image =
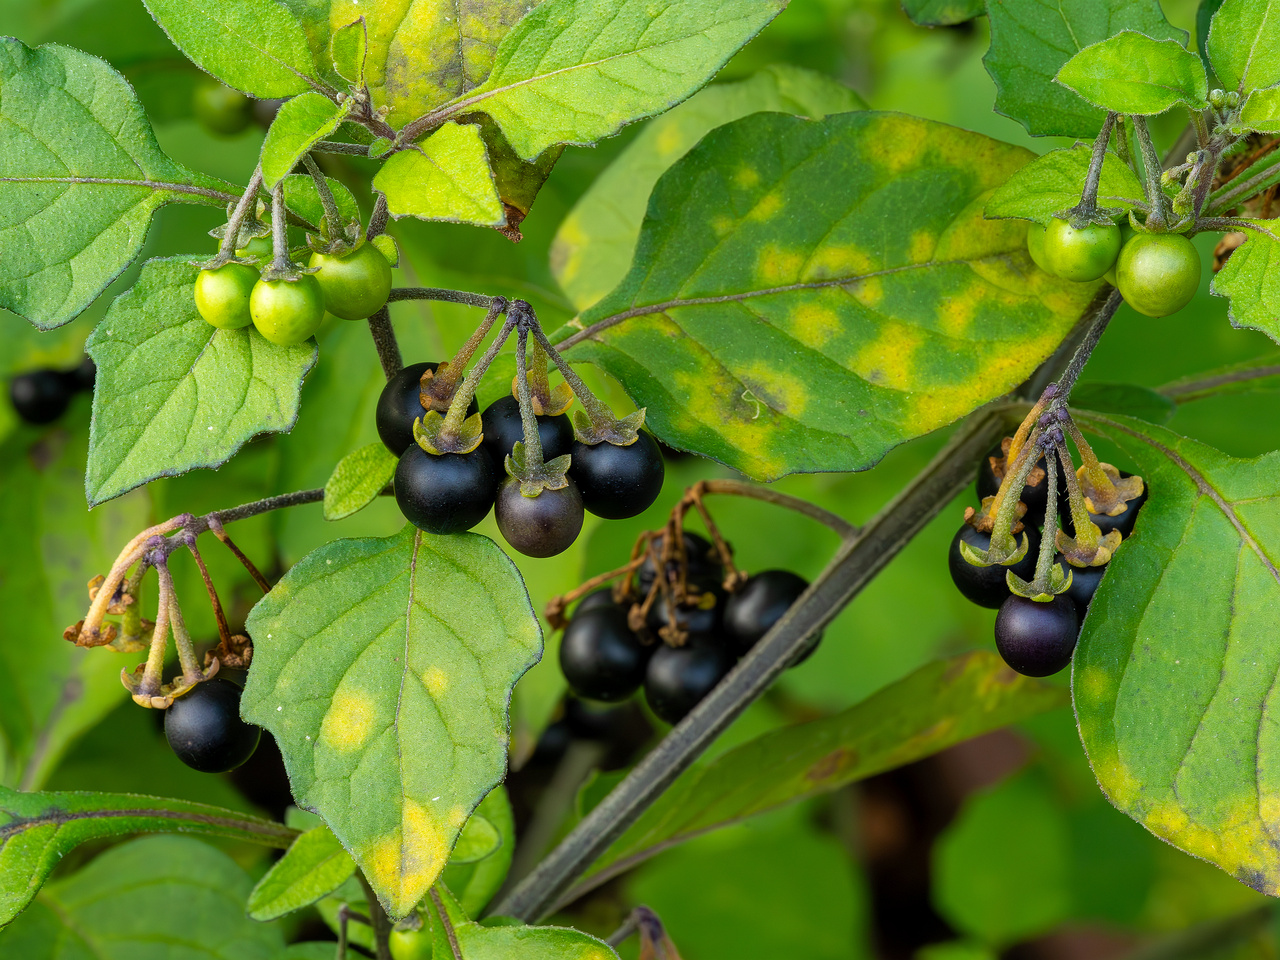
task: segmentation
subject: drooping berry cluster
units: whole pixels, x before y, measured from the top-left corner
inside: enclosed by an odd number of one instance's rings
[[[388,450],[399,458],[393,484],[397,502],[405,518],[421,529],[436,534],[460,533],[474,527],[494,508],[499,529],[512,548],[533,557],[551,557],[568,548],[579,534],[587,511],[607,519],[631,518],[649,508],[660,492],[666,470],[655,438],[642,428],[644,410],[618,421],[590,392],[545,339],[528,304],[496,299],[481,327],[451,362],[411,364],[389,380],[379,399],[376,416],[379,435]],[[517,374],[510,394],[495,401],[481,413],[474,396],[477,384],[511,331],[517,331]],[[466,367],[498,317],[506,312],[508,321],[470,372]],[[548,381],[548,361],[552,359],[567,381],[553,389]],[[566,412],[576,397],[585,409],[574,423]]]
[[[1013,437],[1007,437],[979,463],[977,485],[980,508],[966,508],[965,521],[952,540],[947,561],[954,584],[966,598],[978,605],[999,610],[994,628],[997,648],[1011,668],[1030,676],[1047,676],[1069,665],[1085,616],[1116,549],[1131,533],[1148,492],[1141,478],[1099,462],[1062,403],[1056,402],[1052,386]],[[1075,443],[1083,464],[1076,471],[1064,440],[1068,435]]]
[[[50,368],[44,368],[25,372],[17,375],[11,380],[9,388],[10,399],[14,410],[20,419],[30,424],[41,425],[51,423],[62,416],[76,393],[92,391],[96,372],[93,362],[86,358],[79,366],[67,371]]]

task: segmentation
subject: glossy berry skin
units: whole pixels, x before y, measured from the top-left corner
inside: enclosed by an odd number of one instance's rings
[[[305,274],[294,280],[257,281],[250,296],[250,312],[254,325],[264,338],[278,345],[285,346],[300,344],[312,336],[319,328],[324,316],[325,308],[323,292],[314,276]]]
[[[13,407],[19,418],[28,423],[38,425],[50,423],[61,417],[68,407],[74,392],[72,383],[67,376],[57,370],[43,369],[15,375],[10,384],[10,397]]]
[[[603,587],[588,594],[579,601],[574,612],[575,616],[590,610],[605,607],[615,607],[619,605],[613,600],[612,587]]]
[[[678,648],[660,644],[649,661],[644,681],[645,698],[652,711],[667,723],[676,724],[702,700],[734,666],[736,659],[729,647],[718,639],[704,636],[691,636],[687,645]]]
[[[244,264],[229,262],[213,270],[206,269],[199,272],[194,285],[194,298],[198,312],[212,326],[222,329],[239,329],[249,326],[253,321],[250,311],[250,297],[260,277],[258,271]]]
[[[495,503],[495,517],[500,531],[512,548],[527,556],[542,558],[554,556],[564,551],[575,541],[583,525],[584,513],[581,497],[572,481],[559,490],[543,489],[536,498],[523,496],[520,481],[510,476],[500,486]]]
[[[723,577],[723,570],[712,544],[704,538],[694,533],[683,531],[683,543],[686,559],[688,580],[708,588],[718,586]],[[647,595],[654,581],[656,572],[652,554],[662,555],[664,536],[658,536],[651,541],[651,552],[646,554],[644,561],[637,571],[637,583],[642,596]],[[678,565],[674,559],[668,562],[667,574],[670,581],[674,581],[678,575]]]
[[[1113,530],[1119,530],[1123,538],[1128,538],[1133,532],[1139,511],[1148,498],[1149,489],[1145,485],[1142,494],[1127,503],[1125,511],[1115,516],[1090,513],[1089,516],[1098,527],[1103,536]],[[1069,535],[1074,536],[1075,528],[1071,516],[1069,503],[1063,499],[1059,513],[1062,527]],[[1120,476],[1125,479],[1133,474],[1126,471],[1120,471]]]
[[[1060,553],[1055,559],[1065,571],[1070,571],[1072,575],[1072,583],[1064,595],[1069,596],[1075,604],[1079,620],[1083,621],[1088,608],[1107,569],[1107,565],[1082,568],[1067,564]]]
[[[722,626],[726,599],[724,592],[719,585],[695,584],[703,589],[699,603],[679,605],[675,609],[676,623],[682,631],[691,635],[719,635]],[[670,611],[663,595],[659,594],[650,608],[646,621],[648,628],[656,633],[670,623]]]
[[[1044,225],[1033,223],[1028,227],[1027,240],[1028,252],[1032,260],[1040,270],[1048,273],[1052,272],[1045,254],[1044,245],[1046,231]]]
[[[344,257],[314,252],[310,259],[310,266],[316,269],[315,277],[323,291],[326,309],[338,317],[348,320],[362,320],[372,315],[386,303],[392,284],[392,269],[385,256],[371,243],[366,242]]]
[[[489,405],[482,414],[483,443],[496,463],[501,467],[517,442],[523,440],[523,427],[518,400],[510,394]],[[570,452],[574,443],[574,434],[570,416],[562,414],[557,416],[540,416],[536,417],[545,462]]]
[[[570,475],[578,485],[586,510],[605,519],[623,519],[639,515],[655,501],[662,488],[665,470],[661,453],[654,438],[642,430],[634,443],[622,448],[606,442],[590,445],[575,441],[572,448]]]
[[[377,430],[380,438],[389,451],[398,456],[414,444],[413,427],[415,420],[424,416],[426,411],[420,400],[421,378],[427,370],[435,371],[439,364],[435,362],[422,362],[406,366],[386,383],[381,393],[377,404],[375,418]],[[478,405],[473,396],[467,412],[468,417],[478,412]]]
[[[559,658],[562,671],[570,686],[577,695],[589,699],[614,702],[624,699],[636,691],[645,678],[646,666],[655,648],[643,644],[628,627],[626,611],[616,605],[600,607],[575,614],[566,629],[560,645]]]
[[[392,960],[431,960],[433,953],[432,937],[428,929],[420,930],[393,930],[390,935],[388,943]]]
[[[1022,521],[1029,527],[1042,527],[1047,506],[1047,465],[1043,454],[1034,466],[1045,472],[1035,484],[1028,482],[1023,488],[1020,499],[1028,509]],[[1002,445],[997,443],[982,460],[979,465],[976,488],[979,501],[997,494],[1002,480],[996,476],[992,461],[1003,463],[1005,456]],[[1058,475],[1058,503],[1064,502],[1067,490],[1065,480],[1060,469]]]
[[[243,258],[253,258],[263,262],[269,261],[273,256],[273,242],[270,236],[253,237],[245,247],[236,249],[236,256]]]
[[[1063,593],[1046,602],[1040,602],[1012,594],[1001,606],[995,622],[995,639],[998,652],[1011,668],[1025,676],[1040,677],[1052,675],[1069,665],[1077,642],[1079,624],[1075,601]]]
[[[252,102],[241,93],[216,81],[204,80],[198,84],[193,93],[193,111],[202,126],[210,132],[220,136],[234,136],[247,128],[252,118]]]
[[[96,365],[92,359],[86,357],[79,365],[65,375],[73,390],[77,392],[92,392],[94,388],[96,379]]]
[[[1138,234],[1123,245],[1116,267],[1117,287],[1127,303],[1138,312],[1151,317],[1167,316],[1186,306],[1197,292],[1201,276],[1201,257],[1190,240],[1180,234]]]
[[[1025,581],[1034,578],[1041,536],[1035,528],[1027,527],[1017,535],[1020,541],[1023,532],[1029,538],[1029,548],[1022,560],[1008,568],[998,564],[982,567],[971,565],[961,554],[959,545],[962,539],[979,552],[988,550],[990,543],[990,534],[978,532],[966,522],[952,539],[948,555],[948,566],[954,583],[961,594],[977,605],[993,609],[999,608],[1010,595],[1005,574],[1010,569]]]
[[[753,575],[729,598],[724,611],[724,632],[727,639],[734,644],[740,655],[752,648],[782,617],[809,585],[807,581],[791,571],[776,569],[763,571]],[[816,640],[811,647],[816,648]]]
[[[1078,230],[1066,220],[1054,217],[1046,227],[1043,245],[1044,258],[1052,273],[1065,279],[1080,282],[1087,282],[1102,278],[1117,260],[1121,247],[1121,231],[1115,224],[1106,225],[1090,224]]]
[[[216,677],[199,684],[187,693],[177,698],[165,712],[164,723],[166,738],[177,757],[190,767],[205,773],[227,772],[239,766],[252,756],[258,745],[261,732],[260,728],[244,722],[239,715],[241,688],[228,679]]]
[[[462,533],[476,525],[487,515],[495,500],[499,478],[491,459],[481,446],[466,454],[429,455],[415,444],[401,456],[394,475],[393,485],[397,503],[406,519],[422,530],[436,534]]]

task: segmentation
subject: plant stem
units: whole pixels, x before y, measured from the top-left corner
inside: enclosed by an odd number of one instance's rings
[[[1146,225],[1157,232],[1168,227],[1167,210],[1168,202],[1161,184],[1162,165],[1151,139],[1144,116],[1132,116],[1132,120],[1142,157],[1147,199],[1150,208]]]
[[[537,419],[533,409],[527,366],[528,331],[528,318],[521,312],[517,323],[516,376],[517,397],[522,423],[523,465],[537,467],[544,463],[542,447]]]
[[[473,366],[457,388],[441,429],[442,434],[448,434],[456,436],[467,416],[467,410],[479,384],[494,359],[516,325],[515,319],[508,315],[501,329],[487,350]]]
[[[1252,163],[1211,195],[1207,210],[1208,214],[1217,214],[1232,209],[1248,198],[1280,182],[1280,151],[1273,150]]]
[[[1058,388],[1056,398],[1062,401],[1067,399],[1112,318],[1124,300],[1118,290],[1112,290],[1109,295],[1095,315],[1080,345],[1076,348],[1066,369],[1056,382]]]
[[[387,302],[394,302],[410,300],[428,300],[454,303],[490,309],[496,298],[468,292],[441,288],[410,287],[392,289]]]
[[[197,535],[210,529],[210,519],[224,524],[256,516],[279,509],[323,501],[324,490],[316,489],[292,492],[262,499],[231,508],[213,512],[195,520],[186,528]]]
[[[389,218],[389,209],[385,194],[377,191],[374,208],[371,214],[366,234],[366,239],[371,240],[386,232],[386,228]]]
[[[391,380],[403,367],[403,359],[393,327],[391,323],[388,309],[385,305],[368,318],[369,328],[377,354],[387,380]]]
[[[342,217],[331,189],[324,174],[311,156],[307,153],[303,158],[303,162],[314,183],[322,206],[325,211],[323,221],[329,238],[339,235],[342,230]]]
[[[551,359],[590,419],[592,425],[598,431],[617,422],[611,410],[595,396],[553,345],[549,341],[536,321],[532,328],[532,333]]]
[[[310,149],[314,152],[368,156],[368,145],[322,140],[313,145]]]
[[[283,181],[276,184],[272,191],[272,222],[273,258],[270,273],[281,276],[289,272],[293,266],[290,259],[287,238],[287,227],[283,194]]]
[[[240,229],[245,219],[253,208],[257,195],[263,184],[263,177],[261,166],[257,165],[243,194],[237,202],[226,224],[217,259],[225,262],[234,256],[238,243]]]
[[[455,930],[440,896],[434,886],[430,889],[430,896],[447,938],[452,956],[452,960],[463,960],[462,954]],[[435,960],[449,960],[449,958],[435,958]]]
[[[1101,130],[1094,142],[1089,166],[1080,202],[1071,212],[1085,218],[1092,218],[1097,212],[1097,195],[1108,146],[1117,117],[1117,113],[1109,112],[1105,119]]]
[[[1157,392],[1179,404],[1215,396],[1221,388],[1260,379],[1267,379],[1280,376],[1280,365],[1272,365],[1245,368],[1203,378],[1179,380],[1157,388]]]
[[[369,911],[369,918],[375,940],[375,955],[378,960],[392,960],[390,951],[389,940],[393,926],[376,895],[369,884],[362,871],[357,870],[355,874],[365,892]]]
[[[776,505],[797,512],[829,527],[845,541],[858,536],[859,529],[837,515],[811,503],[770,488],[732,479],[715,479],[699,482],[696,486],[706,493],[737,495]]]

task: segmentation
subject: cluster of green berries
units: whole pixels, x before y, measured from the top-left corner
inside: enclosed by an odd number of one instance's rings
[[[70,370],[47,368],[28,371],[14,376],[9,385],[10,401],[15,412],[22,421],[35,425],[51,424],[65,413],[76,393],[92,391],[97,370],[92,360],[86,358],[81,364]]]
[[[1034,262],[1044,271],[1067,280],[1085,282],[1107,279],[1136,311],[1150,317],[1164,317],[1189,304],[1199,286],[1202,268],[1199,253],[1187,237],[1174,233],[1138,233],[1129,226],[1090,224],[1077,228],[1065,219],[1054,216],[1047,225],[1031,224],[1027,237],[1028,250]]]
[[[643,687],[645,699],[656,716],[671,724],[678,723],[785,614],[809,585],[804,579],[787,570],[768,570],[749,576],[730,593],[723,588],[724,570],[711,543],[696,534],[684,532],[685,588],[683,602],[668,604],[660,593],[642,617],[643,604],[616,598],[614,589],[607,587],[585,596],[577,605],[563,635],[559,653],[560,667],[573,692],[581,698],[612,703],[624,700]],[[640,596],[649,597],[660,574],[652,556],[661,555],[662,537],[657,537],[653,550],[636,572]],[[681,573],[677,561],[668,561],[662,574],[673,588]],[[795,663],[808,659],[822,637],[819,633]],[[678,645],[661,640],[678,634],[684,641]]]
[[[967,508],[965,521],[949,545],[948,564],[953,582],[962,595],[977,605],[998,610],[995,626],[996,647],[1010,667],[1028,676],[1048,676],[1069,665],[1086,613],[1106,571],[1107,564],[1083,567],[1073,565],[1059,552],[1054,560],[1072,573],[1069,589],[1047,601],[1035,600],[1013,593],[1008,584],[1006,570],[1029,582],[1034,576],[1048,504],[1048,479],[1043,455],[1029,473],[1019,500],[1026,509],[1013,529],[1016,537],[1026,536],[1030,544],[1025,556],[1012,565],[977,566],[967,561],[961,551],[961,542],[982,554],[990,548],[992,534],[979,529],[982,512]],[[979,502],[995,496],[1009,469],[1008,453],[1012,439],[1007,437],[979,463],[977,487]],[[1088,513],[1102,536],[1117,530],[1122,540],[1130,536],[1148,491],[1128,502],[1118,515]],[[1060,530],[1072,537],[1075,533],[1065,482],[1059,473],[1057,499]],[[1121,470],[1120,478],[1132,476]]]
[[[210,324],[221,329],[240,329],[252,325],[270,342],[285,346],[301,343],[316,333],[327,311],[345,320],[360,320],[369,317],[386,303],[392,284],[391,267],[383,253],[372,243],[362,241],[354,250],[343,256],[314,252],[310,258],[309,271],[292,278],[266,280],[256,267],[233,260],[213,269],[202,269],[195,282],[194,297],[199,314]],[[270,257],[270,241],[259,237],[237,255]]]

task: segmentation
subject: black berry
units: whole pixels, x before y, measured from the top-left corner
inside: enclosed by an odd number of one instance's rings
[[[1123,538],[1128,538],[1133,531],[1139,511],[1148,498],[1148,488],[1144,485],[1143,492],[1136,498],[1127,502],[1126,509],[1116,516],[1089,513],[1090,518],[1099,528],[1103,537],[1112,530],[1119,530]],[[1063,530],[1070,536],[1074,536],[1075,528],[1071,516],[1069,501],[1064,498],[1060,502],[1059,513]],[[1120,478],[1127,478],[1133,475],[1126,471],[1120,471]]]
[[[1064,593],[1047,602],[1041,602],[1015,595],[1010,595],[1001,606],[995,622],[995,637],[997,649],[1004,660],[1014,670],[1026,676],[1041,677],[1057,673],[1069,664],[1076,645],[1078,633],[1078,620],[1075,601]]]
[[[675,648],[661,643],[649,661],[644,681],[646,702],[658,717],[671,724],[678,723],[732,668],[737,659],[727,645],[716,638],[704,636],[691,636],[685,646]]]
[[[480,446],[466,454],[429,455],[415,443],[401,456],[394,475],[394,490],[397,503],[406,519],[424,531],[440,534],[465,532],[482,520],[494,504],[499,477],[487,452]]]
[[[96,365],[92,359],[85,357],[81,364],[66,374],[73,389],[78,392],[92,392],[96,378]]]
[[[59,371],[48,369],[42,369],[16,375],[10,383],[10,397],[15,411],[22,420],[32,424],[48,424],[59,418],[66,411],[74,392],[72,383],[68,377]]]
[[[227,772],[241,765],[252,756],[259,743],[261,729],[245,722],[239,716],[241,688],[227,679],[216,677],[200,684],[175,700],[165,712],[164,725],[167,739],[176,756],[190,767],[205,773]]]
[[[1107,565],[1081,568],[1067,564],[1060,553],[1056,558],[1065,572],[1069,571],[1072,575],[1072,584],[1065,593],[1075,602],[1079,619],[1083,621],[1088,608],[1107,569]]]
[[[1047,464],[1043,454],[1036,462],[1021,493],[1019,499],[1028,507],[1022,522],[1031,527],[1042,527],[1047,506]],[[976,487],[979,502],[988,497],[996,495],[1008,468],[1003,443],[992,448],[979,464]],[[1057,472],[1059,504],[1065,500],[1067,488],[1060,468]]]
[[[692,582],[706,585],[719,584],[723,577],[723,569],[713,545],[704,538],[684,530],[682,537],[687,567],[687,579]],[[660,535],[652,540],[644,561],[637,571],[637,582],[642,595],[647,595],[654,581],[656,568],[653,557],[662,555],[666,535]],[[667,581],[674,582],[678,578],[679,570],[678,562],[673,559],[666,562]]]
[[[414,444],[413,427],[415,420],[422,417],[426,411],[420,402],[421,377],[428,370],[435,371],[439,365],[434,362],[422,362],[405,367],[387,382],[382,391],[376,407],[376,426],[380,439],[392,453],[398,456]],[[467,412],[469,416],[479,411],[474,396]]]
[[[675,607],[675,621],[681,631],[691,635],[718,635],[721,629],[725,604],[724,592],[718,584],[704,590],[690,601]],[[646,622],[649,629],[656,632],[670,624],[671,616],[666,597],[660,593],[655,599],[649,611]]]
[[[575,616],[592,609],[617,606],[613,596],[612,587],[603,587],[588,594],[579,601],[575,609]]]
[[[523,425],[518,401],[510,394],[489,405],[482,413],[483,443],[496,464],[501,468],[517,441],[523,441]],[[556,416],[536,416],[544,461],[549,461],[559,456],[570,453],[574,440],[572,423],[568,415],[563,414]]]
[[[997,564],[981,567],[970,564],[959,551],[962,540],[979,552],[984,552],[989,548],[991,536],[987,533],[980,533],[966,522],[952,540],[948,555],[948,564],[953,581],[961,594],[977,605],[994,609],[999,608],[1010,595],[1005,574],[1011,568],[1018,577],[1028,581],[1034,577],[1041,535],[1032,527],[1026,527],[1016,535],[1020,543],[1024,531],[1029,540],[1029,549],[1021,561],[1009,567]]]
[[[584,513],[581,497],[572,481],[560,489],[543,489],[536,498],[522,495],[520,481],[510,476],[499,488],[495,506],[495,516],[500,532],[513,548],[530,557],[551,557],[563,552],[575,541],[583,525]]]
[[[588,610],[575,615],[567,627],[561,642],[559,655],[562,672],[575,693],[586,698],[611,702],[621,700],[632,694],[644,682],[646,666],[654,649],[643,644],[628,627],[626,612],[617,604]]]
[[[590,445],[575,441],[572,447],[570,475],[578,485],[588,512],[607,519],[622,519],[636,516],[653,504],[661,490],[665,473],[662,456],[654,437],[642,430],[635,442],[627,446],[618,446],[605,442]]]
[[[776,569],[763,571],[752,576],[729,598],[724,611],[724,631],[726,636],[736,647],[740,655],[756,644],[780,619],[807,588],[808,582],[796,574],[789,571]],[[805,658],[818,645],[815,639],[806,651]]]

